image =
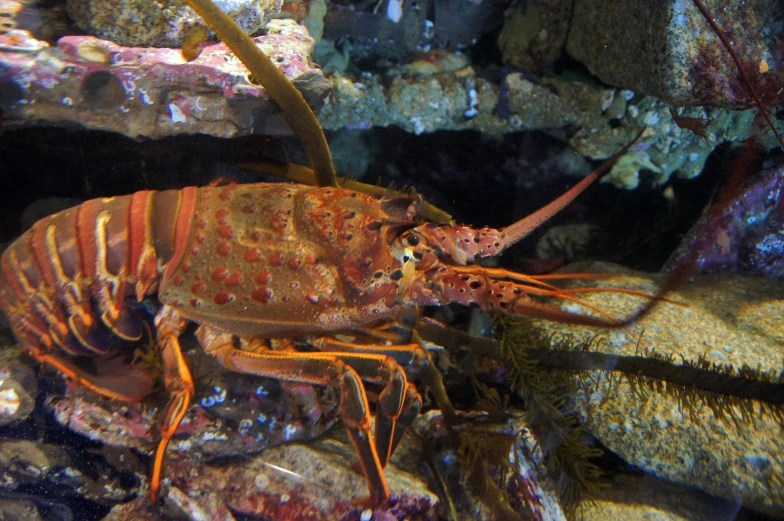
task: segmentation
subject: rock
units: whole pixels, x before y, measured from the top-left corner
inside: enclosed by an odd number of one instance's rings
[[[197,393],[167,451],[169,454],[181,452],[195,458],[223,458],[256,452],[281,443],[313,439],[331,427],[338,419],[338,402],[332,389],[235,374],[224,370],[198,347],[192,355],[192,366],[209,375],[208,384],[197,383]],[[157,437],[155,426],[157,407],[145,407],[139,404],[115,402],[98,396],[74,384],[68,384],[65,396],[51,396],[47,398],[47,406],[63,426],[94,440],[114,446],[129,447],[149,453],[153,451]],[[159,401],[154,405],[162,406],[165,402]]]
[[[625,189],[633,189],[640,185],[642,169],[652,174],[652,184],[662,185],[674,174],[683,179],[692,179],[702,172],[706,160],[717,144],[726,141],[736,142],[745,139],[752,131],[755,114],[754,110],[740,111],[719,111],[713,108],[709,114],[702,109],[684,109],[680,115],[686,117],[705,118],[709,115],[716,120],[707,130],[710,139],[703,139],[686,129],[678,127],[671,115],[667,104],[650,96],[640,98],[630,91],[620,91],[612,103],[618,107],[609,107],[606,112],[617,110],[620,115],[599,120],[592,126],[585,125],[571,136],[570,145],[579,153],[594,159],[603,159],[609,157],[624,143],[629,141],[641,126],[647,126],[646,134],[626,157],[619,159],[603,181]],[[627,104],[620,102],[619,98],[627,100]]]
[[[754,104],[735,64],[705,19],[690,0],[669,0],[662,2],[635,1],[617,2],[610,0],[577,0],[574,7],[574,15],[566,46],[569,53],[603,81],[611,85],[656,97],[676,106],[707,105],[731,109],[748,108]],[[766,70],[774,52],[774,35],[779,33],[773,6],[765,0],[756,0],[744,3],[729,3],[722,0],[702,0],[706,7],[730,40],[756,85],[756,89],[769,105],[774,105],[782,83],[778,72],[758,72]]]
[[[588,251],[601,238],[602,231],[597,225],[589,223],[576,223],[572,224],[556,225],[548,228],[537,242],[535,252],[538,260],[546,260],[558,256],[562,256],[564,261],[569,263],[585,259]]]
[[[384,4],[384,8],[375,12],[372,7],[368,10],[350,8],[332,2],[323,18],[323,42],[330,41],[349,56],[353,63],[363,62],[372,64],[382,60],[388,64],[388,61],[401,62],[427,45],[428,39],[427,18],[429,11],[430,0],[422,0],[415,3],[410,0],[394,0]]]
[[[365,519],[388,520],[398,519],[443,520],[445,506],[433,491],[446,486],[458,520],[490,519],[494,516],[472,493],[454,452],[450,450],[440,413],[435,411],[420,417],[405,436],[385,470],[391,492],[390,502],[372,508],[357,504],[356,500],[367,492],[365,478],[355,468],[356,454],[342,428],[330,431],[325,438],[306,444],[290,444],[269,448],[259,455],[218,465],[212,465],[183,454],[175,455],[169,463],[172,478],[166,503],[172,505],[193,519],[198,519],[197,512],[218,512],[211,519],[230,519],[228,512],[238,517],[256,517],[280,519],[348,520]],[[533,465],[537,460],[535,443],[517,421],[485,427],[480,417],[474,417],[476,428],[492,429],[494,433],[518,437],[509,456],[509,463],[519,465],[518,473],[508,472],[505,492],[517,508],[535,512],[543,519],[556,521],[565,519],[551,490]],[[142,499],[116,506],[106,519],[110,521],[135,518],[153,521],[161,518],[156,508]]]
[[[485,0],[478,2],[471,0],[460,0],[452,1],[434,0],[433,18],[432,27],[433,35],[432,42],[434,47],[453,50],[467,48],[475,44],[485,35],[497,29],[501,24],[501,15],[506,3],[499,0]]]
[[[504,24],[498,39],[498,45],[502,53],[504,63],[518,69],[529,71],[540,71],[550,66],[562,55],[569,30],[574,6],[574,0],[531,0],[521,3],[513,3],[504,13]]]
[[[0,105],[8,121],[19,123],[43,120],[53,123],[75,123],[90,128],[119,132],[133,138],[144,137],[156,138],[189,133],[205,133],[220,137],[246,135],[252,132],[269,134],[291,134],[290,129],[262,88],[249,84],[245,67],[222,43],[207,45],[197,59],[187,63],[179,50],[170,49],[122,47],[106,41],[84,36],[67,36],[59,39],[56,48],[34,39],[23,30],[25,40],[12,40],[13,34],[0,35]],[[300,85],[306,98],[312,106],[319,107],[330,86],[319,70],[311,66],[308,60],[314,43],[304,29],[291,20],[277,20],[268,25],[268,33],[254,40],[295,85]]]
[[[735,196],[733,203],[711,224],[709,214],[704,215],[692,228],[665,265],[664,271],[672,270],[697,247],[704,248],[695,261],[694,271],[702,273],[719,273],[727,271],[776,279],[784,278],[784,203],[781,196],[784,185],[784,168],[771,169],[748,180]],[[707,232],[713,226],[718,230],[718,238],[710,239]]]
[[[90,34],[123,46],[132,47],[181,47],[185,34],[195,26],[206,26],[195,12],[180,0],[167,0],[159,2],[150,2],[146,0],[68,0],[68,14],[79,27]],[[253,34],[265,26],[280,10],[282,0],[222,0],[216,4],[237,23],[246,34]]]
[[[659,521],[715,521],[721,519],[733,519],[738,507],[735,502],[722,500],[692,489],[680,486],[649,476],[635,476],[627,474],[619,474],[613,477],[611,486],[604,489],[589,501],[583,501],[572,518],[576,520],[593,521],[609,520],[624,521],[654,520]]]
[[[326,129],[350,128],[355,129],[395,125],[415,134],[440,130],[474,130],[490,134],[539,129],[576,128],[569,140],[570,146],[578,153],[592,160],[608,158],[634,137],[643,126],[649,129],[625,159],[620,160],[603,181],[627,189],[639,187],[642,170],[653,174],[651,184],[662,185],[674,174],[681,178],[693,178],[702,171],[706,159],[719,142],[742,140],[752,132],[755,111],[710,111],[715,121],[708,129],[711,139],[705,140],[676,125],[665,103],[652,97],[639,97],[632,92],[595,87],[582,83],[515,73],[506,75],[500,87],[481,78],[468,77],[458,73],[409,78],[395,76],[389,82],[379,76],[365,75],[359,82],[337,75],[332,76],[334,90],[320,114],[320,120]],[[688,109],[679,114],[685,117],[704,117],[703,109]],[[466,116],[473,108],[474,116]]]
[[[19,360],[20,350],[14,344],[13,340],[3,335],[0,345],[0,427],[25,420],[31,413],[35,407],[38,390],[37,379],[34,371]]]
[[[132,487],[127,487],[116,473],[105,467],[93,466],[90,470],[95,478],[79,470],[63,446],[39,443],[30,440],[0,439],[0,485],[11,490],[29,490],[33,487],[51,488],[56,491],[59,497],[78,496],[100,503],[109,504],[128,500],[135,492]]]
[[[577,390],[574,400],[581,411],[587,428],[607,447],[629,463],[660,478],[698,488],[709,494],[732,501],[738,500],[746,507],[774,516],[784,516],[784,461],[778,456],[783,452],[781,396],[775,405],[748,399],[732,399],[708,392],[676,393],[684,387],[659,382],[647,386],[638,379],[633,387],[628,378],[610,378],[606,372],[589,370],[571,378]],[[687,360],[704,368],[713,364],[754,379],[751,368],[767,375],[755,377],[773,382],[771,389],[780,389],[784,340],[784,284],[753,277],[725,276],[696,276],[666,297],[687,304],[688,308],[661,302],[649,316],[635,323],[631,328],[641,339],[633,337],[623,330],[599,332],[599,341],[594,341],[588,351],[631,357],[654,351],[660,360],[673,356],[671,364],[678,368]],[[639,273],[606,263],[571,265],[568,271],[620,273],[617,277],[602,282],[594,281],[596,286],[626,288],[652,294],[663,277]],[[584,300],[616,317],[626,317],[639,307],[639,301],[624,295],[610,293],[582,294]],[[596,330],[536,321],[546,336],[553,334],[562,339],[569,334],[570,343],[588,340],[597,334]],[[576,305],[567,301],[561,308],[575,311]],[[765,391],[765,399],[774,400],[773,391]],[[722,390],[732,389],[728,383]]]
[[[14,500],[0,499],[0,521],[43,521],[35,502],[28,500]]]

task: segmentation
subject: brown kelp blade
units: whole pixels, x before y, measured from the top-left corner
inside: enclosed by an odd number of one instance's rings
[[[334,169],[329,148],[320,123],[302,95],[285,76],[238,26],[231,18],[222,11],[210,0],[185,0],[187,4],[197,12],[220,38],[237,56],[251,73],[253,80],[259,82],[272,99],[279,105],[286,120],[301,140],[316,173],[319,186],[337,186]]]

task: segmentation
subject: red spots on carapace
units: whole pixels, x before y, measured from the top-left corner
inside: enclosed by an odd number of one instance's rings
[[[189,273],[191,269],[192,266],[190,262],[189,261],[185,261],[181,266],[181,268],[185,273]]]
[[[204,290],[206,286],[203,282],[200,282],[193,284],[191,288],[192,293],[198,293]]]
[[[177,275],[173,277],[172,282],[173,284],[178,286],[182,285],[184,280],[182,275]]]
[[[255,262],[259,262],[262,258],[261,254],[259,250],[255,248],[248,250],[245,254],[244,258],[246,262],[250,262],[251,263]]]
[[[205,229],[207,225],[207,221],[204,219],[202,219],[198,221],[197,226],[201,229]]]
[[[301,260],[293,256],[288,259],[288,263],[287,263],[290,268],[294,269],[298,268],[301,264]]]
[[[213,299],[215,303],[219,305],[223,305],[234,301],[235,297],[230,293],[221,291],[215,295],[214,299]]]
[[[258,273],[255,279],[258,284],[266,284],[270,281],[271,277],[270,273],[266,271],[261,271],[263,272]]]
[[[270,224],[275,230],[281,231],[287,227],[288,221],[288,216],[290,213],[290,211],[280,209],[275,211],[271,220]]]
[[[225,257],[229,255],[230,249],[230,244],[226,241],[222,241],[217,245],[216,250],[217,254]]]
[[[227,278],[229,272],[226,267],[218,267],[212,272],[211,276],[212,280],[216,282],[220,282]]]
[[[220,225],[224,225],[226,224],[226,220],[224,219],[228,216],[229,212],[229,211],[225,209],[221,209],[216,212],[215,217],[216,219]]]
[[[219,236],[224,239],[231,239],[232,235],[233,229],[230,225],[224,225],[219,225],[216,230]]]
[[[200,234],[196,234],[195,238],[198,243],[204,243],[202,242],[206,239],[205,238],[204,236]]]
[[[304,261],[307,265],[313,266],[314,265],[318,262],[318,258],[314,255],[313,254],[309,254],[305,256]]]
[[[234,287],[241,284],[243,277],[241,273],[233,273],[225,280],[224,284],[228,287]]]
[[[256,301],[264,304],[272,297],[272,292],[268,289],[264,287],[258,287],[251,292],[251,298]]]
[[[280,252],[275,252],[270,255],[269,260],[269,264],[272,266],[280,266],[282,263],[282,253]]]
[[[258,231],[254,231],[251,235],[251,239],[255,241],[259,241],[261,238],[261,233]]]
[[[226,187],[220,192],[218,197],[223,201],[225,201],[229,200],[231,196],[231,192],[235,189],[235,186],[228,186],[230,187]]]
[[[258,208],[254,205],[246,205],[240,210],[244,213],[247,214],[251,214],[256,213],[257,209]]]
[[[202,302],[201,300],[196,298],[192,298],[191,300],[190,298],[190,305],[193,307],[200,307],[202,306]]]

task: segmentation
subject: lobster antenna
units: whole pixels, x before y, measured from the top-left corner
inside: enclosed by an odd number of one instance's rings
[[[510,246],[525,237],[568,205],[606,171],[640,139],[647,127],[644,128],[627,144],[577,184],[559,197],[533,213],[501,230],[505,235],[506,247]]]

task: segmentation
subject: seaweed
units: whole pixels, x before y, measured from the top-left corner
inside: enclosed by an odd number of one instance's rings
[[[627,381],[635,399],[644,404],[655,393],[676,400],[682,412],[694,419],[703,406],[709,408],[718,420],[740,431],[754,426],[757,418],[767,413],[784,428],[784,374],[745,366],[737,368],[727,364],[712,363],[703,357],[689,361],[660,353],[653,347],[642,348],[637,356],[616,356],[596,351],[608,339],[603,332],[581,341],[568,334],[546,334],[535,326],[531,320],[498,314],[494,318],[496,339],[472,337],[458,330],[435,328],[422,321],[417,324],[418,335],[451,349],[466,348],[473,357],[489,357],[501,362],[506,372],[503,382],[523,404],[525,424],[535,433],[542,452],[542,465],[554,484],[565,511],[571,515],[581,500],[590,500],[608,484],[595,460],[602,454],[602,449],[591,445],[592,438],[582,425],[580,417],[570,400],[577,390],[595,385],[595,372],[602,371],[611,388]],[[481,460],[486,467],[499,466],[500,462],[485,447],[496,442],[475,428],[456,435],[458,450],[467,460],[466,467],[476,488],[481,489],[481,478],[476,472],[477,461]],[[475,378],[473,384],[477,397],[474,407],[497,419],[509,414],[509,404],[518,405],[514,400]],[[604,395],[609,399],[613,391],[607,390]]]
[[[558,348],[582,350],[593,344],[595,337],[585,342],[576,343],[573,338],[566,336],[558,339],[544,335],[527,325],[529,321],[498,314],[494,319],[500,357],[508,371],[507,382],[512,390],[522,399],[526,413],[526,422],[537,435],[543,453],[543,463],[548,475],[554,479],[556,492],[561,500],[564,510],[569,514],[573,513],[583,497],[592,498],[607,485],[601,470],[592,460],[602,454],[602,450],[588,445],[589,437],[580,423],[578,414],[571,409],[570,398],[572,391],[571,386],[565,379],[554,378],[552,373],[542,370],[542,366],[534,355],[537,349],[544,349],[555,344]]]
[[[224,13],[210,0],[185,0],[190,7],[200,15],[220,38],[238,57],[251,73],[250,80],[261,85],[269,95],[280,107],[283,115],[296,134],[301,140],[311,162],[319,185],[324,186],[337,186],[335,171],[327,141],[318,120],[302,95],[285,76],[256,45],[251,38],[244,33],[229,16]]]

